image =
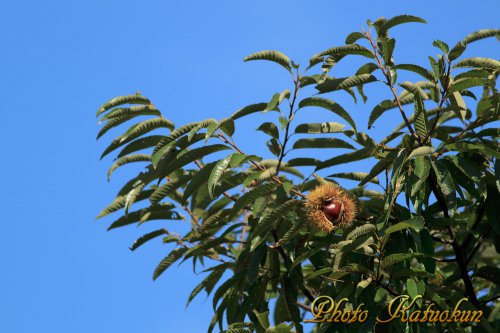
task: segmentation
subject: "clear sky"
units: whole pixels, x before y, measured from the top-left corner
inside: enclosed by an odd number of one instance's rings
[[[1,98],[0,139],[2,188],[0,194],[2,210],[0,240],[0,332],[12,333],[43,332],[59,333],[144,332],[205,332],[212,315],[211,303],[201,295],[185,310],[186,296],[202,277],[194,275],[189,264],[173,268],[154,283],[151,278],[154,267],[169,251],[157,240],[132,253],[127,247],[150,227],[132,227],[106,232],[110,219],[93,221],[100,210],[111,201],[122,183],[131,175],[131,169],[118,170],[109,184],[105,176],[112,159],[99,160],[99,156],[115,132],[96,143],[97,126],[95,112],[102,102],[115,96],[141,91],[170,119],[179,126],[191,121],[214,117],[219,119],[248,104],[269,100],[273,93],[288,87],[288,78],[284,71],[270,63],[242,63],[244,56],[263,49],[278,49],[305,65],[313,54],[330,47],[343,44],[346,35],[364,25],[367,20],[409,13],[426,18],[428,25],[411,24],[395,28],[394,35],[405,40],[398,41],[395,57],[427,66],[427,54],[438,54],[431,42],[436,37],[452,45],[468,33],[483,28],[499,28],[500,3],[496,0],[464,1],[171,1],[87,0],[83,1],[16,1],[1,2],[0,94]],[[254,133],[259,116],[237,123],[237,129],[252,135],[239,135],[241,146],[250,153],[255,148]],[[500,56],[498,43],[483,41],[475,44],[465,55]],[[365,132],[371,104],[357,106],[354,117]],[[393,115],[379,119],[379,126],[393,126],[401,121]],[[169,221],[167,228],[179,230],[185,222]],[[338,68],[352,74],[352,67]],[[346,99],[346,108],[353,103]]]

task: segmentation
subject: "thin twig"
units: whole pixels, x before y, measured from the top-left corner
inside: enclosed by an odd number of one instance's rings
[[[392,82],[391,75],[389,71],[386,68],[381,58],[380,58],[377,45],[374,42],[370,31],[365,31],[363,28],[363,33],[367,38],[371,45],[373,49],[372,53],[377,61],[378,66],[381,70],[385,77],[388,85],[393,95],[404,121],[412,136],[416,139],[419,144],[421,144],[420,137],[416,134],[409,121],[407,117],[397,94]]]

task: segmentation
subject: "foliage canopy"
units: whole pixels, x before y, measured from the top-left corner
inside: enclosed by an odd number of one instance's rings
[[[410,14],[367,22],[367,29],[349,34],[344,45],[332,47],[313,56],[305,70],[281,52],[270,50],[258,52],[246,57],[244,61],[265,60],[273,62],[291,74],[290,88],[274,94],[269,101],[245,106],[222,120],[208,119],[177,127],[162,115],[149,99],[139,94],[114,98],[101,106],[96,114],[103,123],[98,138],[114,127],[131,122],[135,123],[110,143],[101,156],[118,152],[108,174],[125,165],[140,162],[146,163],[145,168],[123,186],[112,203],[99,214],[98,218],[121,212],[108,229],[160,220],[190,220],[191,230],[181,236],[167,227],[143,235],[130,247],[133,251],[154,238],[175,246],[154,270],[153,279],[159,278],[173,263],[190,260],[195,268],[201,265],[207,274],[188,298],[188,303],[202,291],[213,295],[214,317],[208,328],[210,333],[218,325],[223,332],[303,332],[303,319],[311,316],[308,310],[315,297],[328,294],[336,300],[347,297],[353,309],[363,303],[371,314],[366,322],[343,325],[332,323],[316,324],[313,332],[432,332],[455,331],[494,332],[494,327],[500,327],[500,307],[494,303],[499,293],[500,193],[498,130],[494,122],[499,120],[500,96],[496,87],[500,61],[490,58],[463,58],[462,53],[474,43],[488,37],[500,37],[499,29],[482,30],[469,35],[452,47],[437,39],[433,44],[441,54],[430,58],[427,66],[398,62],[393,56],[396,40],[389,34],[398,24],[426,22]],[[462,297],[467,297],[469,309],[482,309],[486,317],[477,325],[449,323],[414,324],[395,321],[388,324],[376,324],[375,317],[386,310],[388,301],[401,294],[423,295],[424,302],[417,302],[417,308],[434,301],[441,310],[451,309]],[[325,183],[335,183],[343,179],[359,182],[356,187],[343,189],[355,202],[357,212],[352,225],[329,232],[314,230],[306,213],[307,193]],[[384,137],[379,143],[358,127],[347,110],[328,97],[344,93],[368,102],[362,87],[377,84],[386,86],[390,97],[377,102],[369,115],[368,129],[387,111],[402,117],[402,124],[391,131],[381,127]],[[276,114],[276,122],[263,121],[257,129],[269,137],[265,147],[275,158],[264,160],[262,150],[243,152],[233,138],[238,120],[259,112]],[[321,108],[332,112],[332,118],[320,123],[294,123],[295,114],[306,108]],[[336,63],[353,56],[362,56],[368,61],[348,77],[332,76]],[[307,156],[287,159],[290,150],[322,149],[322,160]],[[371,170],[355,171],[349,164],[362,160],[375,161]],[[301,89],[312,84],[319,93],[305,98],[298,95]],[[345,172],[329,174],[328,168],[345,163]],[[420,81],[400,80],[408,74]],[[269,311],[273,314],[274,327],[270,325]],[[305,170],[313,170],[309,176],[304,176]]]

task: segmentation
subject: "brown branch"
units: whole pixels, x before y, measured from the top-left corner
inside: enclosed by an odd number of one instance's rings
[[[300,89],[299,82],[300,77],[297,72],[297,77],[294,81],[294,93],[293,98],[290,104],[289,116],[287,122],[287,124],[285,130],[285,135],[279,158],[278,159],[278,163],[276,169],[276,176],[278,176],[282,161],[285,155],[285,149],[289,139],[289,129],[293,114],[293,111],[297,96]]]
[[[473,286],[470,278],[468,272],[466,260],[463,255],[459,245],[457,241],[455,232],[452,227],[448,226],[447,229],[451,239],[451,245],[453,249],[456,259],[460,274],[465,286],[466,295],[468,296],[471,303],[477,307],[479,307],[479,303]],[[437,184],[437,179],[435,174],[433,170],[431,170],[428,179],[431,189],[435,196],[439,206],[440,206],[445,218],[449,219],[450,217],[444,196],[442,192],[438,189]]]
[[[386,82],[390,88],[404,121],[412,136],[416,139],[419,144],[421,144],[420,137],[416,134],[409,121],[406,115],[392,82],[391,75],[379,55],[378,47],[374,42],[370,31],[366,32],[363,28],[363,33],[367,38],[371,45],[373,49],[372,53],[376,60],[379,68],[380,68],[386,79]]]

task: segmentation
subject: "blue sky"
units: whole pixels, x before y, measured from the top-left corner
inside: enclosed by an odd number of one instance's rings
[[[100,210],[111,201],[122,183],[131,173],[130,169],[117,171],[109,184],[105,176],[112,159],[98,160],[108,141],[94,141],[98,129],[94,113],[104,100],[141,90],[170,119],[179,126],[188,122],[213,117],[219,119],[248,104],[269,100],[274,93],[288,87],[287,73],[270,63],[241,62],[246,55],[264,49],[278,49],[304,65],[313,54],[330,47],[343,44],[346,35],[364,25],[366,20],[406,13],[420,16],[429,21],[427,25],[412,24],[396,28],[394,34],[398,39],[396,58],[427,66],[427,54],[437,55],[438,51],[432,45],[433,38],[438,38],[452,45],[468,33],[483,28],[498,28],[498,1],[330,1],[105,1],[3,1],[0,22],[2,40],[0,86],[2,106],[0,125],[0,146],[4,156],[0,165],[2,180],[1,204],[3,209],[0,254],[2,269],[0,276],[0,332],[18,333],[33,332],[151,332],[204,332],[212,315],[211,302],[200,296],[185,310],[186,297],[199,280],[188,265],[172,269],[154,283],[151,278],[153,268],[169,252],[160,242],[153,242],[133,253],[127,247],[148,228],[132,227],[105,232],[110,220],[93,221]],[[250,153],[265,137],[255,138],[254,131],[261,118],[257,116],[237,125],[240,145]],[[475,44],[465,55],[499,56],[498,42],[484,41]],[[364,131],[372,104],[354,106],[348,99],[342,99]],[[379,127],[399,125],[400,119],[393,114],[379,120]],[[182,222],[170,221],[172,230],[183,230]],[[352,74],[352,68],[339,66],[339,73]],[[370,93],[388,94],[375,88]],[[315,119],[319,115],[307,115],[305,119]]]

